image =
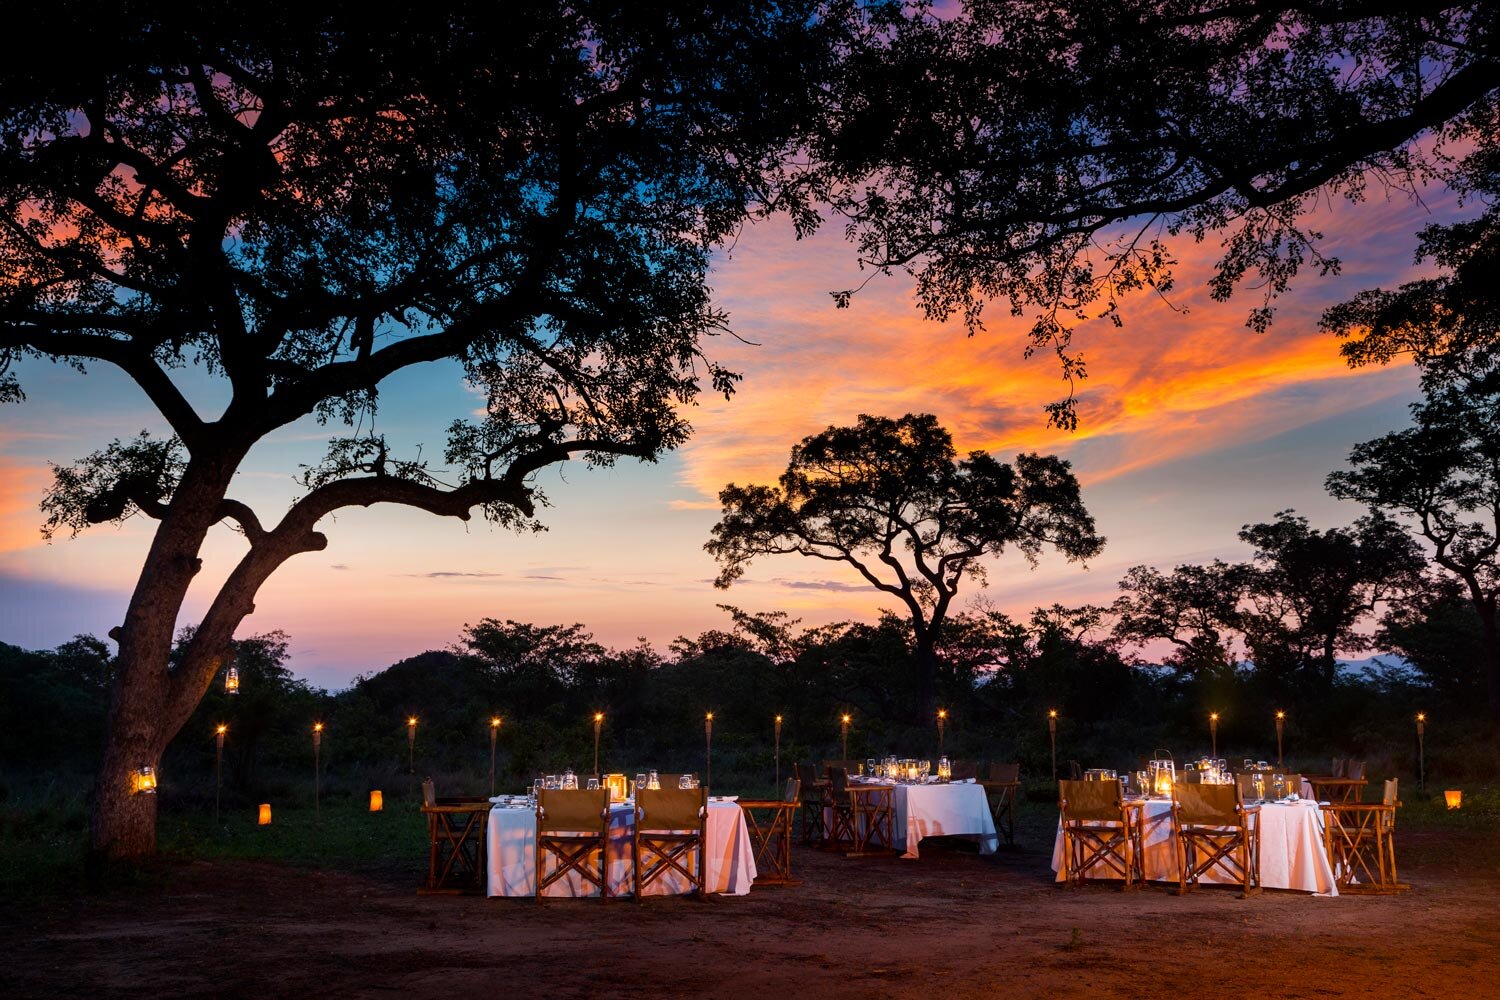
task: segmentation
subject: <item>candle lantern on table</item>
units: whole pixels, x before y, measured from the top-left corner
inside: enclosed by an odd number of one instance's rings
[[[593,716],[594,760],[593,774],[597,776],[600,772],[599,769],[599,752],[600,738],[604,713],[596,711]]]
[[[221,776],[222,757],[228,725],[220,723],[216,726],[215,731],[216,760],[215,767],[215,825],[219,823],[220,811]]]
[[[611,803],[623,802],[628,796],[629,783],[625,774],[608,774],[603,776],[603,785],[608,791],[609,799]]]
[[[848,759],[848,734],[851,718],[848,713],[841,714],[841,735],[842,755],[844,759]]]
[[[409,773],[414,775],[414,748],[417,724],[419,720],[414,716],[409,716],[406,722],[408,733],[409,763]]]
[[[1277,756],[1278,768],[1284,767],[1283,742],[1284,726],[1286,714],[1285,711],[1279,710],[1275,713],[1275,727],[1277,742]]]
[[[315,823],[323,821],[323,723],[313,723],[312,728],[312,815]]]
[[[1211,712],[1209,717],[1211,734],[1211,756],[1217,759],[1217,735],[1219,716],[1219,712]]]
[[[498,733],[503,720],[498,716],[492,716],[489,721],[490,765],[490,790],[492,798],[496,793],[496,753]],[[596,754],[596,773],[597,771],[597,752]]]
[[[1051,708],[1048,712],[1048,720],[1049,738],[1051,746],[1052,777],[1054,782],[1057,780],[1057,765],[1056,742],[1058,711]]]
[[[1424,743],[1426,715],[1424,711],[1416,714],[1416,728],[1419,750],[1419,790],[1425,791],[1425,747]]]

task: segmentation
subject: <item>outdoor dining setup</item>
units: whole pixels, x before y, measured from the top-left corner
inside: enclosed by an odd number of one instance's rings
[[[1013,831],[1011,811],[1020,782],[1017,765],[991,765],[1001,769],[992,775],[1000,780],[986,783],[978,780],[979,764],[962,764],[939,758],[935,774],[930,759],[888,757],[881,759],[823,761],[819,767],[804,762],[796,765],[802,788],[803,842],[840,851],[851,857],[891,853],[910,860],[919,857],[919,842],[928,837],[965,837],[977,842],[981,854],[993,854],[998,846],[997,816],[1007,831]]]
[[[1051,864],[1058,882],[1079,885],[1090,879],[1118,880],[1127,889],[1150,883],[1170,883],[1181,893],[1201,885],[1234,885],[1246,896],[1269,888],[1333,896],[1345,892],[1389,892],[1408,888],[1397,879],[1393,835],[1398,802],[1396,780],[1385,781],[1380,803],[1359,802],[1359,792],[1364,786],[1364,762],[1335,761],[1332,775],[1299,775],[1250,759],[1234,770],[1224,759],[1204,758],[1179,770],[1170,756],[1159,750],[1134,773],[1095,769],[1059,782],[1059,821]]]

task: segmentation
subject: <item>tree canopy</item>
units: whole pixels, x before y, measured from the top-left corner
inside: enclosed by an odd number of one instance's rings
[[[13,38],[70,38],[69,59],[28,44],[0,72],[0,395],[22,398],[17,360],[116,366],[140,387],[171,432],[116,443],[62,468],[46,501],[50,528],[75,530],[140,514],[161,520],[123,621],[110,741],[97,790],[95,848],[119,854],[151,849],[151,803],[124,797],[127,769],[153,760],[194,710],[262,583],[290,557],[327,546],[317,522],[343,507],[392,502],[466,520],[474,508],[503,526],[537,527],[536,470],[573,457],[604,465],[623,455],[650,460],[687,437],[686,407],[705,391],[731,392],[736,378],[706,355],[703,341],[727,328],[705,282],[711,249],[755,211],[798,206],[791,157],[821,120],[827,80],[851,25],[843,7],[813,2],[702,5],[508,4],[500,32],[492,8],[470,3],[402,7],[372,18],[367,7],[348,3],[267,9],[118,7],[104,12],[66,1],[11,12]],[[381,386],[398,371],[453,359],[484,400],[484,416],[451,424],[441,467],[423,453],[397,454],[374,424]],[[229,494],[237,467],[258,440],[307,416],[349,428],[303,477],[304,494],[276,519]],[[242,533],[248,547],[169,668],[178,615],[208,531],[224,519]],[[187,372],[213,379],[212,394],[185,390]]]
[[[919,700],[925,704],[932,692],[934,640],[964,579],[984,580],[984,559],[1014,548],[1034,564],[1048,544],[1073,561],[1095,556],[1103,547],[1068,463],[1051,456],[1021,454],[1011,466],[978,449],[960,459],[949,434],[932,414],[908,414],[900,418],[861,415],[854,426],[833,426],[794,445],[788,465],[775,486],[729,484],[719,493],[723,514],[705,548],[722,564],[715,586],[728,587],[756,557],[789,553],[848,565],[875,589],[900,600],[911,619],[919,662]]]
[[[1247,3],[1182,0],[1081,0],[1064,4],[970,0],[952,17],[924,11],[899,19],[857,54],[837,96],[844,113],[821,149],[837,182],[833,202],[870,270],[915,274],[920,305],[930,317],[959,316],[976,330],[993,302],[1031,320],[1031,349],[1055,351],[1070,383],[1088,374],[1073,329],[1089,318],[1119,321],[1122,297],[1138,290],[1172,291],[1175,240],[1223,241],[1209,290],[1223,300],[1243,283],[1259,292],[1248,326],[1262,330],[1271,322],[1275,299],[1306,267],[1327,274],[1339,266],[1305,216],[1319,199],[1362,200],[1373,187],[1415,192],[1429,178],[1463,186],[1496,157],[1495,96],[1500,86],[1500,10],[1479,0],[1414,8],[1375,0]],[[1072,394],[1050,407],[1053,421],[1072,427],[1078,418]]]

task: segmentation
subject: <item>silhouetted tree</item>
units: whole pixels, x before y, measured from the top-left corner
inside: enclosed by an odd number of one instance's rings
[[[263,582],[291,557],[327,546],[319,522],[346,507],[391,502],[465,520],[476,508],[501,526],[536,528],[536,470],[572,458],[605,465],[624,455],[648,460],[685,440],[685,408],[708,386],[728,394],[736,377],[702,356],[701,340],[726,328],[704,282],[713,245],[769,204],[799,210],[789,159],[821,119],[827,75],[850,28],[844,7],[807,2],[627,5],[510,3],[499,31],[490,6],[466,3],[400,6],[373,16],[366,5],[93,9],[69,1],[7,10],[7,34],[19,43],[0,76],[0,397],[21,398],[17,359],[114,365],[138,385],[171,433],[114,444],[59,472],[48,502],[49,528],[73,530],[142,514],[159,522],[122,622],[108,740],[94,794],[92,846],[99,855],[137,855],[155,848],[155,798],[128,795],[128,771],[154,762],[197,705]],[[452,424],[441,471],[418,452],[404,455],[373,428],[379,390],[392,376],[418,365],[454,361],[485,398],[484,418]],[[308,416],[351,428],[303,478],[304,495],[276,520],[229,494],[244,457],[268,435]],[[216,591],[175,668],[167,660],[207,534],[223,520],[243,534],[248,550]],[[67,37],[66,59],[41,41]],[[185,370],[214,389],[178,385]]]
[[[755,557],[790,553],[851,566],[875,589],[901,600],[911,624],[916,665],[916,711],[923,715],[930,706],[938,670],[933,646],[963,579],[984,580],[982,559],[1015,547],[1034,565],[1044,546],[1050,544],[1072,561],[1094,556],[1103,548],[1068,463],[1051,456],[1019,455],[1013,468],[978,450],[958,459],[950,434],[929,414],[910,414],[898,419],[861,415],[855,426],[831,427],[796,444],[777,486],[727,486],[719,494],[724,513],[705,548],[722,564],[715,586],[728,587]]]
[[[1429,387],[1427,400],[1412,406],[1413,426],[1358,445],[1350,452],[1350,469],[1332,472],[1326,483],[1333,496],[1358,501],[1400,517],[1433,547],[1432,562],[1461,582],[1479,620],[1483,639],[1483,671],[1486,677],[1492,727],[1500,734],[1500,393],[1484,393],[1456,387],[1441,389]]]
[[[1351,528],[1312,529],[1306,518],[1282,510],[1274,521],[1244,526],[1238,537],[1256,549],[1246,581],[1247,608],[1239,618],[1257,670],[1280,674],[1284,682],[1303,676],[1325,691],[1332,683],[1337,673],[1336,653],[1369,649],[1369,638],[1357,628],[1384,603],[1419,585],[1425,558],[1398,524],[1378,511],[1359,519]]]
[[[1187,674],[1223,672],[1234,667],[1233,637],[1240,625],[1240,605],[1247,584],[1248,568],[1216,560],[1206,565],[1179,565],[1169,575],[1148,566],[1132,567],[1118,585],[1124,593],[1110,608],[1116,617],[1114,634],[1121,641],[1138,644],[1164,640],[1175,647],[1164,663]]]
[[[1377,648],[1398,654],[1434,694],[1461,710],[1486,702],[1486,690],[1484,633],[1481,622],[1463,582],[1447,573],[1431,577],[1426,585],[1394,602],[1382,617],[1373,640]]]
[[[1472,149],[1496,149],[1495,96],[1500,84],[1500,9],[1482,0],[1418,7],[1365,0],[1213,4],[1192,0],[1081,0],[1064,4],[974,2],[947,17],[900,17],[882,36],[885,48],[860,53],[837,98],[843,112],[822,153],[843,182],[835,201],[867,268],[915,273],[919,306],[930,317],[960,316],[978,328],[991,301],[1033,320],[1029,350],[1055,351],[1070,382],[1087,374],[1072,332],[1081,321],[1103,317],[1119,323],[1121,298],[1135,290],[1171,291],[1174,238],[1221,241],[1224,249],[1209,284],[1213,297],[1224,300],[1244,280],[1262,293],[1248,321],[1259,330],[1271,321],[1274,299],[1300,270],[1337,271],[1306,217],[1323,199],[1361,200],[1372,186],[1414,188],[1419,178],[1462,173],[1453,160]],[[1072,395],[1049,408],[1054,422],[1070,427],[1076,419]]]

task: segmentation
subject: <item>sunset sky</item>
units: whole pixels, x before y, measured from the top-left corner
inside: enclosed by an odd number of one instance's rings
[[[263,589],[242,636],[280,628],[291,634],[294,671],[319,685],[342,688],[354,675],[454,641],[464,624],[486,616],[544,623],[584,622],[606,644],[629,645],[640,635],[656,645],[727,622],[715,603],[791,612],[809,624],[875,617],[883,601],[850,571],[788,557],[760,561],[727,593],[709,586],[716,567],[701,548],[717,515],[716,492],[724,483],[771,480],[795,440],[861,413],[934,412],[965,449],[1052,451],[1072,460],[1108,546],[1087,568],[1049,557],[1033,572],[1016,556],[991,567],[988,604],[1018,614],[1038,604],[1109,601],[1126,567],[1247,556],[1234,535],[1241,525],[1291,506],[1322,528],[1349,522],[1362,512],[1325,497],[1321,483],[1354,443],[1402,424],[1417,381],[1408,367],[1350,372],[1315,324],[1321,309],[1361,289],[1411,278],[1415,229],[1457,212],[1435,191],[1422,205],[1402,198],[1324,208],[1315,224],[1345,267],[1339,277],[1304,276],[1281,302],[1272,332],[1257,336],[1243,324],[1259,293],[1249,288],[1224,305],[1211,302],[1204,284],[1218,247],[1177,240],[1179,284],[1169,303],[1138,296],[1126,302],[1124,329],[1087,323],[1079,337],[1092,377],[1082,386],[1081,427],[1073,434],[1047,429],[1042,406],[1065,391],[1047,358],[1021,359],[1026,321],[992,308],[990,331],[970,340],[960,326],[924,322],[904,278],[876,279],[844,310],[835,310],[828,293],[860,282],[852,250],[832,231],[798,243],[783,219],[757,225],[718,257],[711,283],[744,343],[726,338],[708,345],[711,354],[747,376],[734,400],[706,399],[693,415],[693,442],[656,465],[626,464],[611,470],[552,469],[539,479],[554,504],[543,516],[551,531],[524,536],[392,507],[350,511],[323,525],[332,542],[326,551],[297,557]],[[69,462],[119,437],[163,426],[130,382],[103,366],[86,376],[32,363],[20,369],[29,402],[0,410],[0,641],[47,648],[83,631],[102,635],[119,620],[154,523],[142,518],[46,544],[37,532],[48,461]],[[453,364],[405,374],[385,387],[378,425],[394,442],[440,455],[443,426],[479,404]],[[272,521],[296,491],[292,474],[320,456],[329,431],[309,421],[269,439],[253,452],[234,492]],[[218,528],[183,623],[192,622],[243,546],[240,536]],[[184,383],[203,399],[210,387]]]

